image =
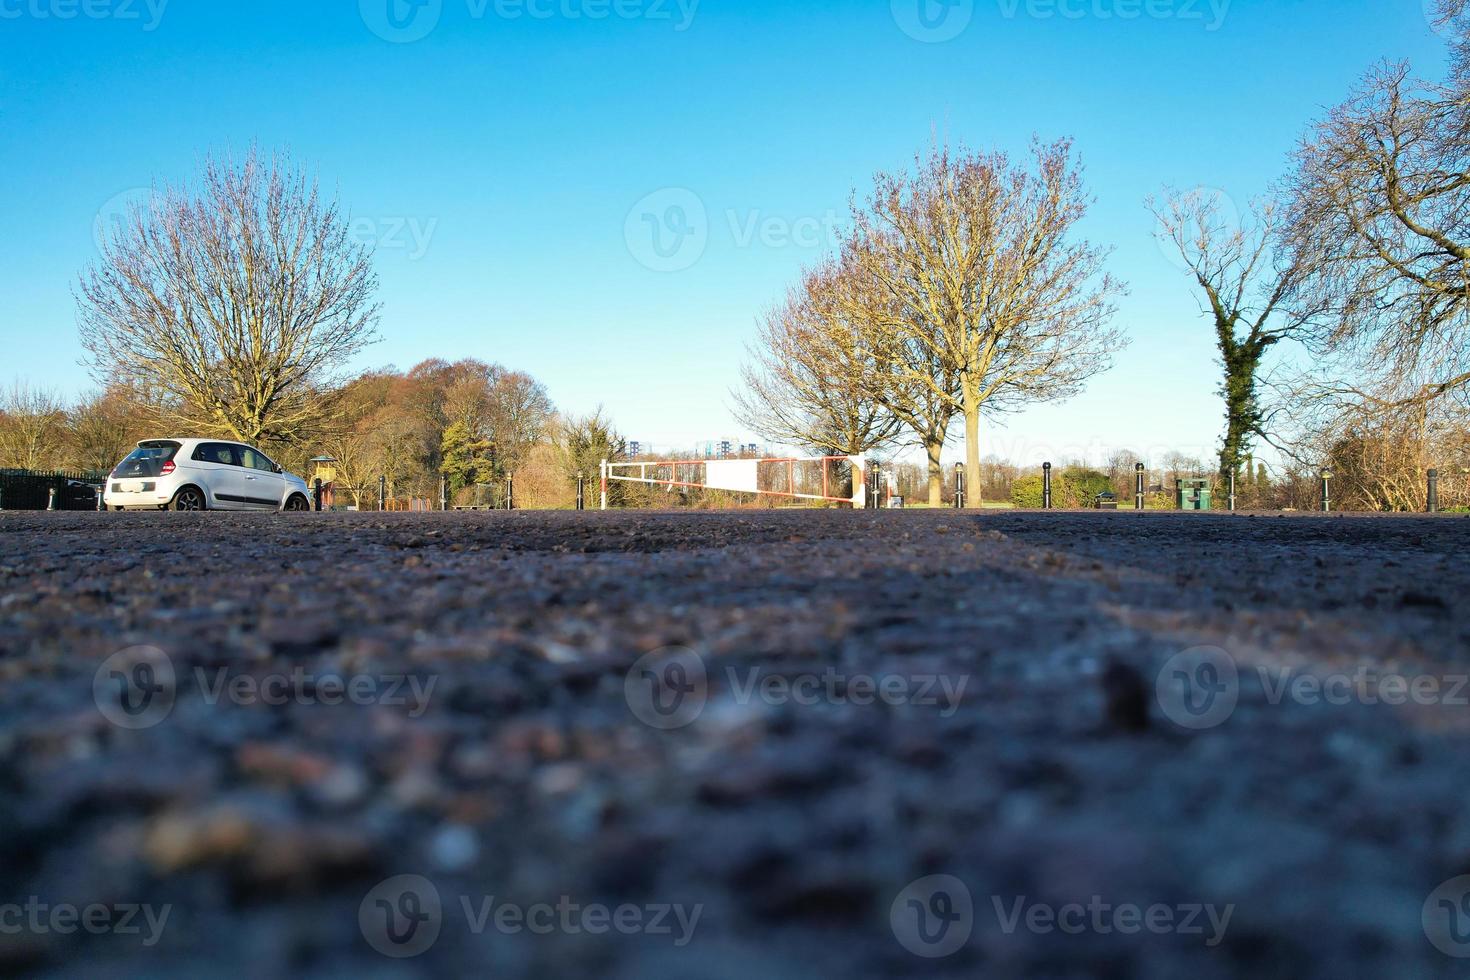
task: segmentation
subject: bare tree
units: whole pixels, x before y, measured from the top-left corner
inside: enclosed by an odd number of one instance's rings
[[[979,427],[982,415],[1019,410],[1029,404],[1068,398],[1106,367],[1125,339],[1109,326],[1121,285],[1102,270],[1106,252],[1077,237],[1077,227],[1091,206],[1069,141],[1034,145],[1032,166],[1014,163],[1005,153],[935,150],[909,173],[879,174],[866,207],[854,208],[855,229],[848,253],[857,275],[873,286],[854,295],[873,301],[860,319],[889,341],[885,349],[902,352],[892,363],[897,383],[925,389],[924,399],[946,403],[965,419],[966,465],[971,487],[981,487]],[[931,440],[931,503],[938,503],[937,460]]]
[[[53,465],[62,447],[66,432],[66,417],[60,398],[50,390],[33,387],[24,381],[15,381],[0,401],[0,466],[31,470],[43,470]]]
[[[1148,204],[1171,247],[1178,253],[1200,291],[1203,311],[1211,318],[1223,369],[1221,392],[1225,402],[1226,427],[1219,455],[1219,472],[1222,482],[1232,475],[1239,476],[1251,455],[1253,438],[1261,431],[1264,413],[1257,388],[1263,360],[1273,346],[1291,337],[1308,338],[1321,313],[1320,304],[1299,295],[1301,282],[1310,272],[1309,253],[1300,249],[1272,249],[1273,242],[1280,241],[1281,223],[1277,206],[1269,201],[1257,202],[1243,224],[1236,227],[1222,211],[1220,199],[1199,189],[1186,192],[1167,192],[1162,200],[1150,199]]]
[[[132,383],[172,395],[174,422],[193,430],[226,435],[248,442],[291,439],[323,416],[320,394],[335,387],[348,361],[373,339],[379,309],[371,300],[376,287],[368,250],[351,240],[348,222],[335,203],[322,201],[315,181],[282,157],[265,160],[254,150],[242,161],[208,159],[197,191],[186,186],[158,188],[145,206],[137,206],[103,249],[103,260],[83,273],[77,294],[83,342],[99,381]]]
[[[859,326],[867,356],[860,363],[866,374],[862,386],[878,405],[908,429],[916,443],[924,449],[926,455],[928,504],[932,507],[942,506],[943,490],[942,454],[960,409],[960,372],[955,359],[944,356],[936,325],[907,311],[876,272],[888,260],[877,252],[874,237],[852,239],[846,246],[838,288],[832,293],[833,315]]]
[[[875,361],[863,328],[843,317],[842,305],[836,298],[842,268],[834,261],[805,272],[801,283],[790,291],[784,303],[764,315],[757,341],[741,371],[746,390],[733,394],[735,418],[750,430],[770,440],[823,453],[857,455],[891,444],[901,430],[901,423],[869,388]]]
[[[1369,73],[1350,98],[1314,127],[1297,150],[1295,171],[1288,186],[1289,222],[1283,232],[1284,245],[1302,256],[1297,261],[1312,272],[1303,285],[1309,302],[1331,313],[1335,322],[1327,340],[1332,358],[1319,373],[1318,395],[1347,397],[1387,412],[1445,396],[1464,399],[1470,387],[1470,87],[1462,45],[1456,73],[1446,85],[1414,80],[1406,64],[1384,64]],[[1441,12],[1457,14],[1464,4],[1444,3]]]
[[[1434,22],[1436,29],[1458,29],[1452,43],[1453,51],[1452,75],[1457,82],[1463,85],[1470,82],[1470,30],[1466,30],[1467,19],[1470,19],[1470,0],[1436,0]]]

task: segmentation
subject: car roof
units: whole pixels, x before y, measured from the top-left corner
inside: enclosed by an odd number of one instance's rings
[[[206,443],[219,443],[229,445],[236,445],[252,449],[257,448],[250,444],[228,439],[204,437],[165,437],[141,440],[136,444],[140,447],[161,442],[172,442],[181,444]]]

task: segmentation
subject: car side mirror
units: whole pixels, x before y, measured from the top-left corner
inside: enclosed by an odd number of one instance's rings
[[[274,472],[278,474],[284,473],[284,468],[279,464],[274,464]]]

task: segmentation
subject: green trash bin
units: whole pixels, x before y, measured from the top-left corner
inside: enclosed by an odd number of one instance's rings
[[[1177,480],[1177,505],[1179,510],[1204,511],[1211,510],[1212,489],[1210,480],[1203,478],[1192,478]]]

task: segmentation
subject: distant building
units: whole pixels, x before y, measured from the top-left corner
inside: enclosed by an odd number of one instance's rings
[[[627,455],[630,459],[635,458],[642,454],[642,444],[638,441],[630,441],[627,445]]]

